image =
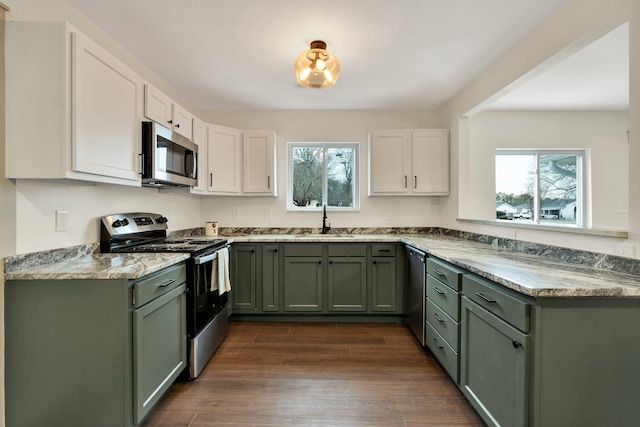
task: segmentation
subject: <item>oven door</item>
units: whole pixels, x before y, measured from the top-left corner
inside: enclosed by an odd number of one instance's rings
[[[188,368],[186,372],[190,379],[195,379],[200,373],[222,342],[226,336],[228,324],[228,317],[226,307],[228,298],[227,293],[220,295],[215,285],[216,281],[218,263],[216,252],[206,255],[193,257],[193,278],[191,290],[188,294],[188,305],[187,309],[188,321]]]

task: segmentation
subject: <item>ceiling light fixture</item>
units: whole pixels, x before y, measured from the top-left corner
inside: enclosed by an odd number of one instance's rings
[[[336,83],[340,69],[340,65],[338,60],[332,52],[326,50],[326,43],[322,41],[317,40],[310,43],[310,49],[303,52],[298,56],[295,62],[295,69],[298,83],[304,87],[313,88],[325,88],[333,86]]]

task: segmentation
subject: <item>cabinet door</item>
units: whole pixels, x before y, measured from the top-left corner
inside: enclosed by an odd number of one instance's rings
[[[232,311],[256,311],[257,307],[256,302],[256,247],[253,245],[233,245],[231,251],[230,274],[232,302]]]
[[[492,426],[511,426],[515,427],[528,425],[528,369],[530,349],[529,337],[487,311],[464,296],[462,301],[460,385],[464,394],[487,423]]]
[[[372,262],[372,283],[371,310],[375,312],[391,312],[396,311],[397,307],[396,292],[396,257],[373,257]]]
[[[147,413],[163,395],[186,366],[187,349],[186,324],[186,299],[185,292],[186,286],[184,284],[133,312],[134,405],[134,420],[137,425]]]
[[[432,195],[449,195],[449,155],[448,130],[417,130],[412,132],[411,139],[411,151],[412,167],[411,186],[413,194]]]
[[[197,185],[192,188],[192,191],[199,193],[205,192],[207,187],[207,148],[208,150],[207,143],[208,134],[207,124],[198,119],[194,119],[193,123],[192,142],[198,146],[197,165],[197,178],[198,180]]]
[[[276,188],[275,139],[275,135],[273,131],[244,131],[243,158],[243,194],[248,195],[277,195]]]
[[[241,183],[242,151],[242,134],[241,130],[215,125],[209,125],[207,149],[207,166],[208,170],[207,179],[207,190],[209,194],[230,195],[240,195],[242,190]]]
[[[73,128],[72,141],[73,145],[72,168],[75,171],[139,181],[139,155],[141,147],[141,129],[139,113],[142,105],[143,83],[139,76],[94,42],[79,33],[72,33],[72,76]]]
[[[366,275],[366,257],[330,257],[328,271],[328,289],[329,311],[352,311],[359,312],[366,311],[367,306],[366,293],[367,278]]]
[[[279,309],[280,257],[279,256],[278,245],[264,245],[262,249],[262,258],[263,262],[262,269],[262,311],[268,312],[280,310]]]
[[[369,195],[388,194],[405,194],[409,193],[409,171],[407,147],[407,131],[403,130],[375,130],[370,133],[369,144]]]
[[[173,106],[173,112],[172,116],[173,120],[173,130],[188,139],[192,141],[193,116],[190,112],[181,106],[174,103]]]
[[[159,90],[149,84],[145,84],[145,100],[144,115],[151,120],[164,126],[171,129],[173,124],[172,115],[173,102],[169,97]]]
[[[323,310],[322,293],[322,257],[285,257],[284,266],[284,311],[293,311],[318,312]]]

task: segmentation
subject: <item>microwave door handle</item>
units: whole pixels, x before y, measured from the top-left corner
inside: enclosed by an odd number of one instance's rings
[[[194,153],[193,158],[193,178],[197,178],[198,174],[197,165],[197,155],[198,154]]]

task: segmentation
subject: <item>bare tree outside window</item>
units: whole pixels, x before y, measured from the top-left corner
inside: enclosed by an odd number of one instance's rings
[[[290,147],[290,171],[291,181],[290,185],[289,208],[308,208],[320,207],[324,204],[330,207],[339,208],[356,208],[356,178],[357,144],[318,143],[314,144],[292,143]]]

